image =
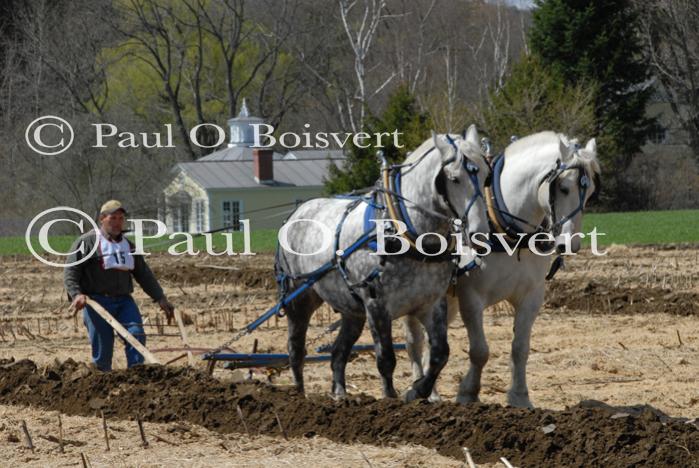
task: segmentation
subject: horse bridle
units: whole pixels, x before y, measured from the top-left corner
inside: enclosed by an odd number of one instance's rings
[[[382,178],[384,187],[377,189],[387,196],[386,203],[389,216],[395,220],[401,219],[397,216],[399,211],[393,204],[391,197],[408,202],[416,209],[424,213],[448,222],[451,230],[460,231],[465,224],[469,212],[479,197],[484,198],[480,188],[478,176],[479,167],[462,152],[458,148],[454,140],[447,134],[448,141],[455,150],[455,154],[441,163],[436,190],[453,216],[446,216],[431,209],[422,206],[404,197],[391,186],[392,177],[388,174],[393,170],[399,170],[396,180],[400,180],[402,168],[407,167],[406,173],[419,164],[436,147],[431,147],[415,161],[407,164],[389,165],[382,152],[378,153],[381,163]],[[462,159],[461,164],[474,188],[474,192],[461,216],[450,201],[445,189],[441,186],[440,181],[448,178],[454,183],[460,183],[459,179],[451,178],[444,172],[444,168],[455,161],[460,155]],[[406,232],[402,234],[411,246],[416,247],[411,236],[415,234]]]
[[[559,234],[563,225],[579,213],[583,212],[585,205],[587,192],[590,186],[590,178],[584,168],[579,165],[568,166],[560,161],[560,159],[556,161],[556,167],[546,174],[540,183],[539,187],[545,183],[549,183],[549,189],[548,202],[551,209],[551,219],[553,223],[550,227],[551,233],[555,236]],[[556,199],[556,192],[554,183],[564,172],[570,170],[578,171],[579,201],[577,207],[572,210],[569,214],[556,221],[555,203]],[[591,200],[597,197],[599,190],[599,178],[595,173],[594,177],[595,189],[590,198]]]
[[[462,152],[458,148],[455,142],[448,133],[446,138],[455,151],[455,154],[442,163],[440,170],[443,175],[444,168],[460,156],[462,157],[462,166],[474,188],[474,193],[468,203],[462,216],[460,218],[458,213],[449,200],[447,194],[438,191],[454,216],[459,219],[464,223],[472,207],[476,202],[480,198],[484,199],[480,186],[478,177],[479,167],[469,158]],[[461,182],[457,179],[450,179],[450,181],[457,184]]]

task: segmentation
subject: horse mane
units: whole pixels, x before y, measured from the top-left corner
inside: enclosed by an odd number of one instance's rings
[[[423,156],[429,151],[434,148],[434,142],[432,137],[430,136],[419,146],[408,154],[403,163],[405,164],[415,162]]]
[[[601,168],[598,160],[596,154],[585,149],[585,147],[581,147],[576,151],[572,153],[572,154],[566,162],[569,167],[581,167],[588,175],[598,178],[601,174]]]
[[[544,131],[524,137],[510,144],[506,149],[505,153],[518,154],[522,154],[528,150],[547,145],[555,145],[558,150],[559,139],[568,145],[578,145],[578,139],[571,138],[564,134],[551,131]],[[578,150],[566,155],[562,155],[562,162],[569,167],[582,168],[591,176],[600,176],[601,170],[596,155],[585,149],[582,145]]]
[[[408,154],[403,163],[405,164],[415,162],[428,152],[435,148],[433,138],[430,136],[417,148]],[[456,145],[458,147],[463,144],[467,144],[472,151],[480,151],[480,147],[475,146],[461,135],[457,134],[449,134]],[[437,134],[438,138],[444,137],[447,134]]]

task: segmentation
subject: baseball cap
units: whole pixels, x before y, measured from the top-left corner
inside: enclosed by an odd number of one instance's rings
[[[126,210],[123,206],[120,201],[116,200],[110,200],[103,204],[100,210],[100,215],[107,215],[112,214],[118,210],[122,210],[124,214],[128,214]]]

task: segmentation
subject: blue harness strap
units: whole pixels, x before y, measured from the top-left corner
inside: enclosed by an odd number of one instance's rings
[[[363,222],[364,232],[368,232],[375,229],[375,222],[371,220],[376,218],[377,206],[375,202],[376,195],[375,192],[372,196],[365,209]],[[375,252],[377,251],[377,241],[374,239],[368,242],[368,248]]]
[[[413,225],[407,212],[407,209],[405,205],[403,197],[397,197],[398,205],[403,221],[405,222],[407,231],[414,240],[418,235]],[[401,172],[399,169],[394,176],[394,185],[396,193],[402,194],[401,187]]]

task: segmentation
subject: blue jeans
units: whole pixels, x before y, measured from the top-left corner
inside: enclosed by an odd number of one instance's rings
[[[112,367],[112,361],[114,341],[114,329],[98,314],[87,304],[83,311],[83,319],[88,331],[88,335],[91,343],[93,363],[102,371],[109,371]],[[142,318],[135,302],[130,295],[111,297],[96,295],[89,296],[96,301],[124,326],[139,342],[145,345],[146,338],[142,324]],[[128,367],[144,363],[144,358],[140,353],[124,340],[126,358]]]

